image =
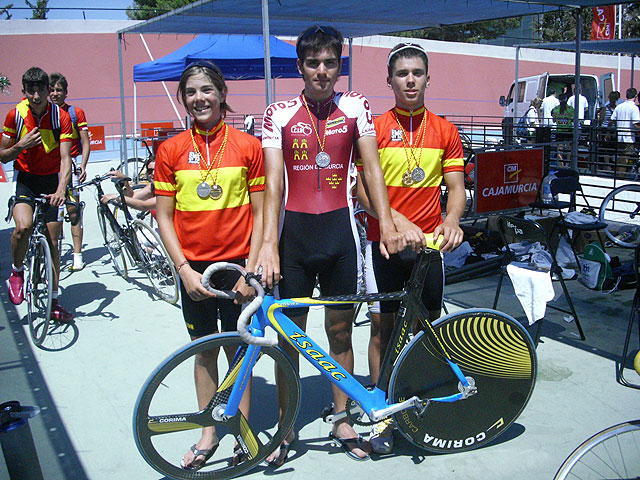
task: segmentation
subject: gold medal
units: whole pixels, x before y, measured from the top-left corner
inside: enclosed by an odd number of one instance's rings
[[[402,178],[402,183],[406,186],[411,186],[414,182],[411,172],[407,171],[408,172],[404,172]]]
[[[196,143],[193,133],[193,129],[190,130],[192,142],[195,151],[199,157],[199,162],[200,174],[202,181],[197,185],[196,190],[199,197],[204,200],[210,198],[216,200],[220,198],[223,192],[221,187],[217,183],[218,174],[224,152],[228,139],[229,127],[225,125],[221,126],[225,129],[224,137],[222,143],[212,161],[205,165],[205,168],[203,168],[204,159]],[[207,181],[215,165],[215,168],[213,178],[213,188]]]

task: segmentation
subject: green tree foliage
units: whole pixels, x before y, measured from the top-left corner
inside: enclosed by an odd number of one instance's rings
[[[12,15],[9,10],[14,6],[13,4],[9,4],[4,7],[0,7],[0,16],[2,15],[6,15],[6,19],[8,20],[12,18]]]
[[[434,40],[451,41],[473,43],[477,43],[481,40],[490,40],[502,36],[509,30],[520,27],[520,18],[512,18],[510,19],[501,19],[474,23],[449,26],[435,27],[399,33],[396,35],[417,38],[422,38]]]
[[[194,3],[195,0],[134,0],[132,5],[127,8],[127,14],[129,18],[136,20],[146,20],[163,14],[175,9]]]
[[[623,6],[623,19],[622,28],[623,38],[640,38],[640,2],[636,2],[632,4]]]
[[[42,19],[42,20],[46,19],[46,16],[49,11],[47,7],[48,3],[48,0],[39,0],[34,4],[28,0],[25,0],[25,3],[33,10],[32,19]]]

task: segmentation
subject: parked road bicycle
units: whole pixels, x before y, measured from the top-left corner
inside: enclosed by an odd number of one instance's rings
[[[129,176],[134,183],[148,182],[149,178],[147,170],[148,165],[155,160],[155,156],[148,143],[146,140],[142,142],[147,150],[147,154],[146,158],[136,157],[131,157],[123,161],[122,160],[116,169],[124,173]]]
[[[27,271],[25,275],[25,298],[28,310],[28,321],[30,336],[36,346],[41,346],[49,330],[51,320],[53,273],[53,262],[50,248],[47,238],[47,228],[44,216],[48,200],[45,195],[34,198],[33,229],[29,238],[24,264]],[[11,196],[9,203],[9,211],[5,220],[10,222],[15,202],[15,196]]]
[[[300,377],[288,356],[277,345],[277,340],[265,335],[268,326],[290,344],[327,379],[348,395],[347,405],[336,406],[336,413],[322,415],[325,421],[331,423],[347,417],[356,424],[368,425],[393,416],[400,431],[413,444],[427,451],[442,453],[460,452],[484,446],[506,431],[524,409],[533,391],[537,369],[536,351],[529,335],[516,320],[497,311],[484,309],[466,310],[450,314],[431,323],[419,296],[435,251],[423,250],[404,291],[387,294],[363,294],[329,297],[285,299],[277,300],[262,289],[258,276],[232,264],[217,263],[208,268],[203,275],[203,284],[218,296],[232,298],[232,293],[219,291],[211,287],[210,278],[216,271],[236,269],[255,289],[258,295],[240,314],[237,333],[223,333],[203,337],[180,348],[160,364],[143,385],[134,409],[133,427],[136,444],[142,456],[158,472],[171,478],[227,479],[253,469],[277,448],[294,425],[300,405]],[[293,323],[283,312],[284,308],[354,303],[387,300],[402,300],[390,345],[382,364],[379,383],[374,387],[365,387],[338,364],[312,338]],[[219,387],[205,409],[199,411],[192,390],[194,356],[198,353],[218,352],[221,347],[238,349],[230,365],[219,355]],[[214,426],[219,440],[218,447],[202,469],[196,471],[180,469],[179,459],[204,426]],[[279,421],[274,381],[274,366],[281,370],[281,386],[289,399]],[[251,417],[246,419],[237,407],[251,377]],[[239,447],[246,454],[245,460],[233,466],[232,453]],[[423,330],[413,335],[413,322],[419,322]]]
[[[608,223],[605,233],[609,240],[616,245],[627,248],[634,248],[640,245],[640,184],[634,183],[629,183],[614,189],[605,197],[600,207],[599,214],[599,220]]]
[[[88,186],[95,186],[97,194],[97,209],[98,221],[106,247],[113,263],[116,272],[125,278],[128,278],[128,268],[127,263],[140,268],[146,275],[159,296],[164,300],[170,303],[176,303],[179,295],[176,270],[157,232],[147,223],[139,218],[134,219],[126,205],[123,185],[126,179],[114,181],[121,201],[104,203],[99,200],[105,195],[101,183],[111,177],[108,173],[83,183],[75,188],[82,189]]]

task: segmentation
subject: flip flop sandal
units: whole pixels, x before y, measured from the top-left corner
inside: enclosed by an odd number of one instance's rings
[[[353,452],[351,448],[357,447],[361,449],[366,452],[362,442],[363,442],[364,438],[360,435],[355,438],[338,438],[333,432],[329,432],[329,436],[335,446],[341,447],[348,457],[354,460],[359,461],[366,461],[370,459],[369,453],[364,457],[360,457]]]
[[[215,452],[218,448],[219,444],[215,446],[210,449],[197,449],[195,444],[190,447],[190,449],[194,455],[194,459],[191,465],[187,466],[184,463],[184,458],[181,459],[180,464],[181,467],[186,470],[198,470],[202,468]],[[204,456],[204,458],[199,464],[194,464],[198,456]]]
[[[233,453],[232,460],[231,458],[230,466],[236,466],[241,463],[247,459],[247,455],[239,444],[234,447]]]
[[[283,441],[281,444],[274,452],[277,452],[277,456],[270,462],[268,462],[269,466],[276,468],[282,466],[287,460],[289,451],[293,443],[293,441],[290,443]]]

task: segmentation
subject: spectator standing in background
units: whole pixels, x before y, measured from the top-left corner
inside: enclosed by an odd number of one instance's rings
[[[90,154],[90,140],[85,112],[81,108],[66,104],[66,100],[68,93],[68,82],[63,74],[55,72],[50,75],[50,100],[70,115],[73,130],[71,152],[72,165],[71,170],[71,179],[68,192],[71,201],[79,205],[80,200],[79,191],[74,188],[86,180],[86,168]],[[83,223],[81,211],[75,211],[80,207],[67,205],[67,212],[69,216],[80,215],[79,221],[71,226],[73,243],[73,263],[71,267],[72,272],[80,270],[85,266],[82,257]]]

